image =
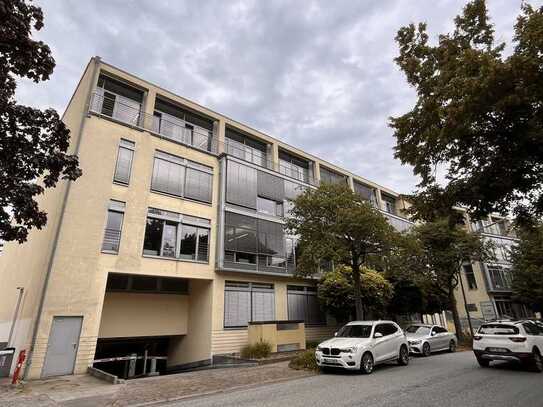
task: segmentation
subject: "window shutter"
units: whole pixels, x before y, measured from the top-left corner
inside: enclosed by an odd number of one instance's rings
[[[248,290],[244,291],[231,291],[227,289],[225,292],[225,304],[224,327],[240,327],[247,326],[250,319],[250,293]]]
[[[277,202],[282,202],[285,197],[285,192],[284,181],[283,179],[263,171],[258,171],[257,176],[257,185],[258,195],[265,198],[271,199]]]
[[[257,187],[257,170],[253,168],[232,161],[228,161],[227,170],[227,182],[226,199],[228,202],[233,204],[256,209]]]
[[[191,168],[187,168],[186,171],[185,197],[205,202],[211,202],[212,188],[212,175],[208,173]]]

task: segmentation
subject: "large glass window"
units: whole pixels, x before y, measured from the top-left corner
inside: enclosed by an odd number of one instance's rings
[[[354,192],[358,194],[362,199],[370,202],[373,206],[377,206],[377,201],[375,189],[372,188],[362,184],[360,182],[354,181],[353,184],[354,188]]]
[[[288,320],[301,320],[307,325],[325,324],[325,315],[319,306],[316,287],[298,286],[294,286],[288,285],[287,290]]]
[[[213,172],[212,168],[175,156],[165,153],[157,151],[155,156],[151,188],[152,190],[204,202],[211,202],[212,198],[212,176]]]
[[[239,163],[234,161],[228,160],[227,169],[227,178],[226,201],[233,204],[254,209],[256,209],[257,189],[257,170],[248,166]]]
[[[306,182],[309,182],[309,168],[310,164],[309,161],[298,158],[287,153],[281,150],[279,153],[279,172],[290,177]]]
[[[114,181],[120,183],[125,184],[129,184],[134,153],[135,143],[129,140],[121,139],[119,145],[117,158],[114,176]]]
[[[232,129],[228,128],[226,130],[226,152],[229,154],[241,159],[251,162],[260,166],[267,167],[267,144],[254,139]]]
[[[125,203],[119,201],[111,200],[109,204],[108,214],[107,219],[102,246],[102,251],[114,253],[118,253],[121,238],[122,226],[125,208]]]
[[[322,166],[320,166],[320,179],[322,183],[341,184],[347,184],[347,176],[337,173]]]
[[[243,282],[227,282],[225,284],[224,318],[224,328],[237,328],[246,327],[250,321],[270,321],[275,319],[275,297],[273,284],[267,284]]]
[[[166,257],[204,262],[209,262],[209,249],[210,221],[206,219],[150,208],[148,214],[146,229],[145,233],[143,254],[146,255]]]
[[[141,116],[141,107],[143,99],[143,91],[134,88],[127,84],[104,75],[100,75],[98,81],[91,105],[91,110],[104,115],[112,117],[126,123],[136,126],[140,126]]]
[[[382,199],[384,207],[384,210],[388,213],[396,215],[396,200],[392,197],[384,195],[382,195]]]

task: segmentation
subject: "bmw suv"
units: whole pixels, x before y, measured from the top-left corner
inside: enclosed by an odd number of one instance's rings
[[[372,373],[375,365],[395,360],[400,365],[407,365],[409,361],[409,349],[407,339],[401,328],[395,323],[391,321],[355,321],[349,323],[336,332],[335,337],[319,344],[315,352],[317,363],[320,368],[333,367],[351,370],[359,370],[366,374]]]

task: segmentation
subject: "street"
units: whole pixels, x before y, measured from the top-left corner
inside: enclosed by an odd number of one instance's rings
[[[483,407],[543,406],[543,375],[526,371],[511,365],[499,365],[486,369],[480,368],[471,352],[460,352],[453,354],[437,354],[427,358],[413,357],[407,367],[384,365],[377,368],[372,375],[367,376],[354,373],[336,372],[238,391],[178,402],[169,403],[168,406],[197,406],[201,407],[222,406],[364,406],[409,407],[413,406],[466,407],[472,406]]]

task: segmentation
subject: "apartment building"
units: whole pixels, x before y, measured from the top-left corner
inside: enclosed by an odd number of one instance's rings
[[[512,247],[517,244],[518,240],[512,228],[511,222],[507,219],[499,216],[488,216],[487,218],[476,222],[470,222],[466,216],[466,226],[471,232],[480,234],[483,240],[492,242],[494,247],[494,260],[486,262],[466,262],[462,267],[461,274],[462,280],[457,290],[456,296],[460,315],[462,320],[463,328],[468,331],[467,313],[469,312],[474,327],[479,326],[482,321],[487,320],[506,318],[523,318],[532,316],[532,311],[523,305],[516,302],[512,299],[512,281],[510,257],[509,257]]]
[[[285,235],[283,216],[287,215],[293,199],[304,190],[325,182],[343,182],[382,211],[399,231],[412,225],[402,215],[405,204],[395,192],[349,172],[110,65],[95,57],[90,60],[62,118],[71,131],[70,152],[79,155],[83,176],[75,182],[64,182],[40,198],[40,206],[50,215],[46,229],[32,231],[26,244],[6,243],[0,261],[2,292],[0,299],[0,341],[28,351],[27,379],[83,372],[95,360],[145,352],[161,358],[159,370],[171,370],[211,363],[215,356],[239,351],[248,341],[247,326],[250,321],[304,320],[308,341],[330,336],[336,325],[319,310],[314,280],[293,277],[296,260],[296,237]],[[114,365],[99,365],[114,371]]]

